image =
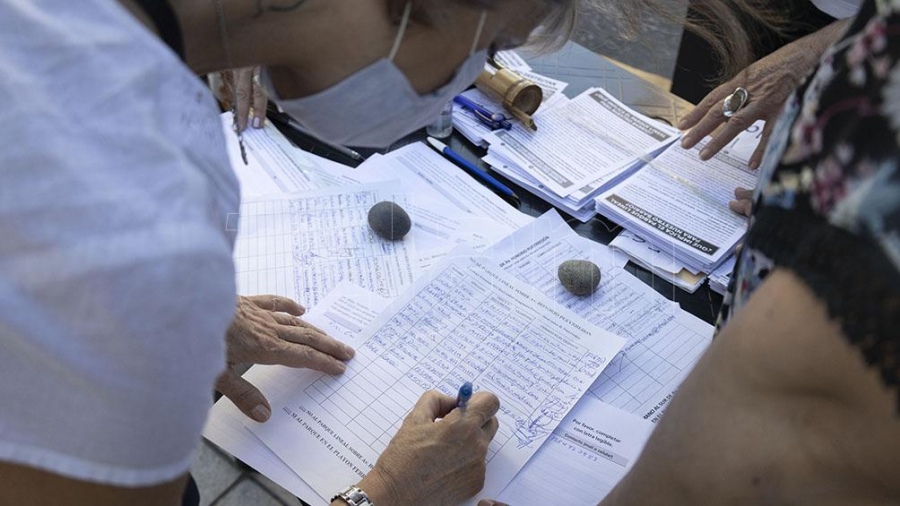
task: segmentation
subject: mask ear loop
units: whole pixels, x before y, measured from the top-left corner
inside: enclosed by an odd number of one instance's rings
[[[393,61],[399,49],[408,24],[409,19],[411,12],[412,4],[411,0],[408,0],[405,5],[397,35],[394,42],[391,50],[389,54],[389,60]]]
[[[479,41],[481,37],[486,20],[487,15],[487,11],[483,10],[480,16],[475,35],[469,54],[470,56],[476,52]]]

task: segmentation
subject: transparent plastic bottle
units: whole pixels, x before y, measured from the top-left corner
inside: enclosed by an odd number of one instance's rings
[[[443,108],[438,119],[434,123],[430,124],[426,127],[426,131],[429,136],[437,138],[445,138],[450,136],[453,132],[452,119],[453,102],[449,101]]]

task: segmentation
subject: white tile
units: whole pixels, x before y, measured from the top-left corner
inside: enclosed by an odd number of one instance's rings
[[[191,469],[191,473],[197,484],[200,494],[200,506],[208,506],[224,491],[241,476],[241,472],[235,465],[233,459],[225,456],[213,448],[205,439],[200,445],[197,459]]]

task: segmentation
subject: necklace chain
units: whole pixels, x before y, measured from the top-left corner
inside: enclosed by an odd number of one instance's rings
[[[220,36],[226,61],[228,68],[227,72],[233,72],[234,69],[227,29],[226,20],[222,4],[222,0],[213,0],[216,12],[219,28]],[[227,79],[223,75],[222,80],[229,89],[231,96],[231,110],[233,117],[233,123],[232,128],[238,139],[239,146],[242,159],[245,165],[249,165],[245,146],[243,140],[243,135],[239,128],[237,114],[236,106],[238,98],[233,82],[234,74],[232,74],[232,80]]]

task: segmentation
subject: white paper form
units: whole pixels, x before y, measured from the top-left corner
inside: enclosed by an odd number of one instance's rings
[[[624,105],[602,89],[594,88],[586,91],[562,106],[550,109],[537,115],[538,131],[529,131],[520,127],[507,131],[497,131],[486,136],[492,150],[500,151],[503,157],[512,161],[557,195],[565,197],[592,183],[613,180],[638,159],[651,153],[670,143],[678,134],[677,130],[642,115]]]
[[[736,187],[754,188],[758,174],[747,169],[745,160],[722,153],[705,162],[699,161],[699,152],[705,144],[705,140],[688,151],[677,146],[672,146],[629,178],[597,198],[598,211],[619,222],[623,222],[646,239],[659,245],[672,244],[679,252],[679,260],[706,273],[733,251],[734,247],[747,231],[746,218],[735,213],[728,208],[728,202],[734,199],[734,191]]]
[[[473,216],[487,219],[505,227],[503,235],[531,222],[532,218],[514,208],[463,170],[423,143],[419,142],[411,144],[382,156],[372,158],[356,170],[362,172],[375,171],[380,178],[389,177],[400,180],[415,201],[422,202],[432,198],[438,201],[445,201]]]
[[[517,72],[524,71],[530,71],[531,69],[530,65],[514,50],[505,50],[503,51],[498,51],[494,56],[495,62],[504,67]],[[485,69],[494,69],[486,64]]]
[[[273,408],[273,416],[266,424],[253,427],[254,432],[324,498],[369,471],[400,425],[405,415],[424,391],[433,388],[454,396],[463,382],[472,381],[477,390],[491,390],[501,399],[499,432],[489,446],[486,483],[481,496],[495,497],[524,465],[593,382],[625,341],[592,325],[509,276],[484,258],[458,257],[448,259],[396,300],[365,333],[368,337],[342,377],[322,377]]]
[[[579,237],[552,210],[485,252],[508,272],[597,326],[627,339],[626,345],[591,388],[591,393],[602,401],[642,417],[667,402],[682,379],[710,343],[713,330],[711,326],[685,312],[621,268],[603,268],[610,253],[606,247]],[[597,291],[590,296],[578,297],[566,291],[557,278],[557,268],[561,262],[570,259],[589,259],[601,267],[601,282]]]
[[[244,198],[267,195],[305,191],[328,186],[347,184],[351,182],[345,177],[353,172],[351,168],[306,152],[296,147],[269,122],[261,129],[249,128],[244,131],[243,136],[248,163],[243,162],[237,137],[232,130],[232,112],[225,112],[221,116],[230,161],[241,187],[241,193]]]
[[[211,409],[203,434],[207,439],[313,506],[326,505],[327,501],[322,499],[274,453],[244,426],[249,420],[229,399],[222,397]],[[358,346],[361,333],[391,301],[347,282],[338,285],[312,310],[304,316],[304,320],[315,325],[333,337],[353,346]],[[306,381],[309,375],[318,376],[315,371],[288,368],[284,366],[255,365],[242,376],[256,387],[271,401],[288,395]]]
[[[537,453],[497,499],[502,502],[517,506],[538,505],[594,505],[604,498],[624,476],[636,461],[654,428],[653,424],[629,413],[600,402],[589,395],[581,400]]]
[[[392,200],[402,204],[403,196],[394,192],[396,185],[381,183],[375,184],[321,189],[310,192],[284,195],[257,200],[246,200],[241,207],[240,223],[234,253],[238,290],[242,294],[270,293],[289,297],[312,308],[340,281],[351,281],[382,296],[394,297],[411,284],[417,272],[417,233],[414,229],[402,241],[388,241],[377,236],[368,225],[367,216],[369,210],[377,201]],[[229,217],[229,229],[234,230],[236,217]],[[426,243],[430,238],[424,237],[421,242]]]

